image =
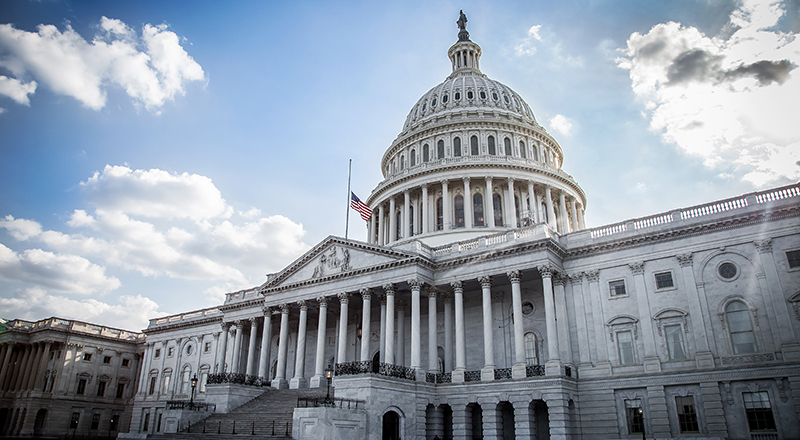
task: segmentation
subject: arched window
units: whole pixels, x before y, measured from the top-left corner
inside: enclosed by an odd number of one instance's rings
[[[461,156],[461,142],[460,137],[455,137],[453,140],[453,154],[456,158],[457,157]]]
[[[512,155],[511,146],[511,142],[509,138],[504,138],[504,153],[506,156],[510,156]]]
[[[410,166],[412,167],[416,165],[416,150],[414,150],[412,149],[410,153]]]
[[[525,143],[522,141],[519,142],[520,154],[521,158],[527,158]]]
[[[538,161],[538,155],[537,148],[534,146],[532,146],[532,157],[534,161]]]
[[[524,343],[525,347],[526,361],[527,365],[539,365],[538,347],[536,335],[532,331],[524,334]]]
[[[464,199],[462,195],[457,195],[454,199],[455,223],[455,227],[460,228],[465,227],[464,210]]]
[[[483,198],[480,193],[473,194],[474,226],[485,226],[484,217]]]
[[[402,238],[402,211],[398,210],[396,214],[396,236],[398,240]]]
[[[409,236],[413,236],[414,234],[414,209],[412,205],[410,205],[409,208]]]
[[[499,194],[493,194],[492,198],[493,202],[494,222],[497,227],[503,226],[502,200]]]
[[[438,198],[436,202],[436,229],[439,230],[443,230],[443,200],[442,198]]]
[[[440,139],[437,143],[437,158],[440,159],[444,158],[445,154],[444,141]]]
[[[424,144],[423,147],[423,162],[428,162],[430,158],[429,152],[429,148],[428,144]]]
[[[726,306],[725,311],[729,330],[734,354],[753,353],[757,351],[755,339],[749,311],[747,306],[742,301],[733,301]]]
[[[488,154],[491,155],[495,155],[497,154],[496,150],[495,139],[493,136],[488,136],[487,143],[488,141]]]
[[[190,383],[191,373],[191,367],[187,364],[182,371],[181,377],[180,394],[189,394]]]
[[[402,170],[404,169],[405,159],[404,155],[401,155],[400,158],[400,170]]]
[[[478,140],[477,136],[472,136],[470,139],[471,151],[471,155],[475,156],[479,154]]]

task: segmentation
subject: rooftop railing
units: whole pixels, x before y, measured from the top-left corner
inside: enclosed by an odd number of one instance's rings
[[[15,329],[30,331],[38,330],[53,329],[64,330],[126,341],[137,341],[144,337],[143,334],[115,328],[87,323],[80,321],[62,319],[54,317],[33,322],[17,319],[9,321],[6,324]]]
[[[207,317],[211,317],[222,314],[217,307],[210,308],[187,312],[185,313],[154,318],[150,319],[150,323],[149,327],[160,325],[170,324],[184,321],[188,321]]]

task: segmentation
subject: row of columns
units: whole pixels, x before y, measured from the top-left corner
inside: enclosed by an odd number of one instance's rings
[[[32,390],[43,391],[44,387],[42,384],[53,341],[47,340],[26,344],[22,344],[11,342],[4,343],[0,345],[0,391],[19,391]]]
[[[400,228],[402,237],[398,237],[397,220],[397,209],[395,195],[388,199],[388,214],[385,207],[386,203],[381,203],[375,208],[369,222],[369,243],[385,245],[413,235],[425,234],[436,229],[436,218],[432,222],[430,216],[429,184],[423,184],[413,206],[416,213],[411,231],[411,193],[417,190],[409,188],[403,191],[403,202],[400,208],[402,224]],[[521,200],[520,210],[524,213],[530,212],[535,223],[546,223],[553,229],[563,233],[585,229],[582,203],[562,190],[558,191],[558,213],[556,212],[552,189],[549,185],[527,181],[527,185],[520,188]],[[515,188],[517,181],[511,177],[504,181],[506,188],[502,188],[504,204],[503,211],[506,224],[513,228],[518,224],[515,198]],[[490,176],[484,178],[485,189],[483,202],[484,218],[484,226],[491,228],[506,226],[495,224],[493,199],[495,179]],[[474,209],[471,191],[471,177],[462,178],[464,198],[464,227],[471,228],[478,226],[474,224]],[[442,190],[443,227],[449,230],[454,223],[452,216],[450,180],[444,179],[439,182]],[[537,194],[533,185],[541,186],[541,191]],[[544,203],[546,212],[541,211]]]

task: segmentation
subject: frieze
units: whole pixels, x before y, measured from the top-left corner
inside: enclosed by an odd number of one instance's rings
[[[723,365],[734,365],[748,363],[765,362],[774,360],[774,355],[771,353],[765,353],[761,354],[757,354],[740,356],[724,357],[720,358]]]
[[[327,252],[323,252],[320,256],[311,278],[319,278],[328,275],[350,271],[350,258],[349,249],[342,247],[332,246]]]

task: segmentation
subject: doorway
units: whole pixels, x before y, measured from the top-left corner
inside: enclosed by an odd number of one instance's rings
[[[40,436],[43,434],[47,413],[47,409],[39,409],[36,415],[34,426],[34,436]]]
[[[382,440],[400,440],[400,417],[396,412],[392,411],[388,411],[383,417]]]

